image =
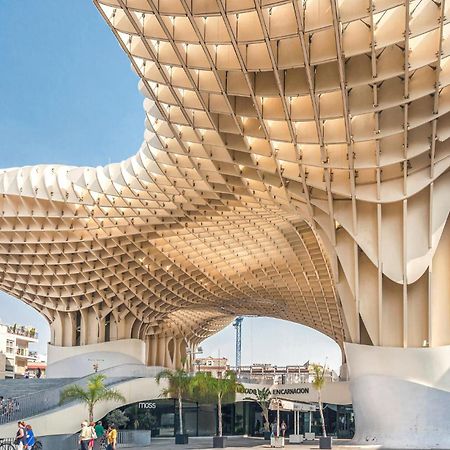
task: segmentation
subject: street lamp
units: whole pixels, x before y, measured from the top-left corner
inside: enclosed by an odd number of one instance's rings
[[[186,355],[188,356],[191,366],[197,354],[203,354],[203,350],[201,346],[198,347],[193,349],[188,346],[186,346]],[[198,365],[200,364],[199,362]]]

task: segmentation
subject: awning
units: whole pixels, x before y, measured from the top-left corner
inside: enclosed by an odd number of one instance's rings
[[[290,411],[296,411],[307,412],[316,410],[316,406],[311,404],[305,403],[294,402],[285,400],[276,399],[272,399],[270,403],[269,409],[271,410]]]

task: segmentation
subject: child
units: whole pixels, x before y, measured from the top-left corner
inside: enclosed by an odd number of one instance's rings
[[[35,444],[36,440],[35,439],[34,433],[30,424],[27,424],[25,428],[26,440],[26,449],[31,450]]]

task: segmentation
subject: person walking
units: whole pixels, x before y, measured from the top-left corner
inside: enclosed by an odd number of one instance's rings
[[[101,421],[98,421],[94,428],[97,438],[97,444],[96,448],[101,448],[103,441],[104,443],[105,435],[105,430],[103,426]]]
[[[94,448],[95,441],[97,437],[95,430],[95,422],[90,422],[89,426],[91,437],[91,438],[88,444],[88,449],[91,450]]]
[[[110,425],[109,430],[107,434],[107,444],[108,442],[107,450],[116,450],[117,438],[117,431],[115,425]]]
[[[30,424],[27,424],[25,428],[26,438],[26,449],[28,450],[32,450],[36,442],[36,440],[34,434],[34,433]]]
[[[81,423],[81,429],[79,439],[80,449],[83,450],[88,450],[89,443],[92,437],[92,433],[89,426],[88,422],[85,421]]]
[[[25,446],[26,441],[26,437],[24,425],[24,422],[20,421],[19,420],[18,424],[18,428],[16,432],[16,436],[14,442],[16,446],[17,450],[23,450]]]
[[[285,437],[285,433],[286,433],[287,426],[284,420],[283,420],[280,426],[281,432],[283,438]]]

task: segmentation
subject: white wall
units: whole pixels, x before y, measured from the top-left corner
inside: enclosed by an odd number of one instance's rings
[[[71,347],[63,347],[51,345],[48,346],[48,359],[47,378],[62,378],[83,377],[93,372],[93,366],[96,361],[99,366],[98,370],[102,370],[126,364],[145,364],[146,347],[144,342],[138,339],[125,339],[98,344],[95,344]]]
[[[450,346],[435,348],[411,348],[375,347],[353,344],[345,344],[350,376],[350,384],[356,423],[355,443],[381,445],[386,448],[450,448],[450,439],[448,415],[450,400]]]

